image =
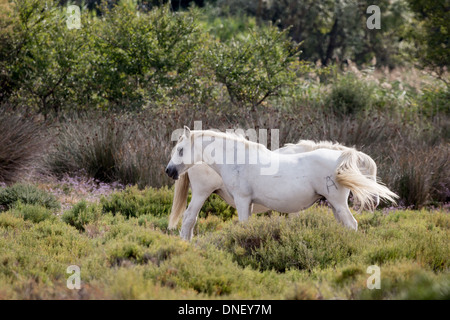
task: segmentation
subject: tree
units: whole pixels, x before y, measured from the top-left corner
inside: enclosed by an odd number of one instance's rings
[[[446,0],[408,0],[410,7],[414,13],[415,17],[414,23],[410,29],[408,35],[416,45],[413,55],[421,67],[430,69],[436,72],[438,76],[448,84],[447,80],[444,79],[444,75],[447,70],[450,63],[450,1]]]
[[[367,63],[376,57],[378,65],[388,65],[392,67],[396,62],[396,55],[399,51],[400,37],[400,31],[407,15],[408,9],[403,0],[383,0],[375,2],[381,9],[382,28],[378,30],[371,30],[366,27],[367,13],[367,7],[373,4],[373,0],[285,0],[273,1],[251,0],[219,0],[217,4],[234,14],[242,11],[251,16],[255,16],[261,21],[271,21],[281,29],[290,28],[289,34],[294,41],[302,42],[303,53],[302,57],[311,61],[319,60],[324,64],[337,61],[338,63],[350,59],[359,64]]]
[[[224,84],[233,103],[244,106],[256,107],[269,97],[279,95],[283,87],[287,85],[295,85],[297,77],[299,72],[306,72],[311,69],[304,63],[299,61],[298,58],[301,52],[299,46],[294,44],[287,35],[288,30],[280,31],[275,27],[271,26],[266,28],[250,30],[247,34],[233,38],[225,42],[216,42],[211,50],[207,51],[206,62],[214,73],[217,82]]]

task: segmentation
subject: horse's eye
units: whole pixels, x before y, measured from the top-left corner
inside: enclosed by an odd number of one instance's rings
[[[178,150],[179,156],[182,157],[183,155],[183,148],[182,148]]]

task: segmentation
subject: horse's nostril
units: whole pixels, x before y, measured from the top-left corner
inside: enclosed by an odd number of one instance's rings
[[[169,169],[167,167],[165,170],[166,175],[168,173]]]

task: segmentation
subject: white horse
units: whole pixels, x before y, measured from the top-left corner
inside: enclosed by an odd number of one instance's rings
[[[307,208],[319,199],[325,197],[331,205],[336,219],[348,227],[357,230],[357,223],[348,208],[347,201],[350,189],[362,207],[367,206],[374,208],[378,203],[379,197],[392,201],[397,196],[384,186],[376,182],[376,166],[373,160],[363,153],[341,145],[324,142],[318,144],[308,141],[301,141],[296,145],[289,145],[274,152],[270,151],[262,145],[248,141],[238,136],[210,131],[190,131],[186,126],[184,132],[177,144],[175,152],[166,169],[167,174],[176,179],[180,176],[180,181],[176,183],[174,199],[169,227],[174,229],[181,214],[186,207],[188,188],[190,180],[193,194],[192,199],[184,216],[181,236],[186,239],[190,239],[199,211],[207,197],[213,192],[218,193],[227,202],[237,208],[240,220],[247,220],[251,212],[261,212],[271,209],[291,213]],[[224,152],[235,154],[236,149],[245,150],[245,155],[249,156],[250,149],[255,150],[258,158],[264,160],[254,164],[225,163],[205,152],[212,139],[223,139],[227,141]],[[260,175],[261,164],[276,161],[279,165],[279,171],[273,175]],[[297,154],[311,150],[315,151]]]
[[[206,164],[202,163],[193,166],[185,173],[179,176],[175,183],[173,203],[171,213],[169,219],[169,229],[175,229],[182,214],[184,218],[181,229],[180,236],[189,241],[193,235],[193,231],[200,211],[207,198],[213,193],[217,194],[228,204],[235,208],[235,204],[232,197],[227,190],[220,175]],[[317,143],[309,140],[301,140],[296,144],[286,144],[285,147],[273,151],[283,154],[292,154],[306,152],[318,149],[349,150],[350,148],[340,144],[327,141],[321,141]],[[376,181],[377,169],[376,164],[372,158],[363,152],[358,152],[359,156],[358,162],[358,166],[361,171]],[[264,212],[270,209],[254,203],[252,212],[256,213]],[[191,186],[192,194],[191,200],[187,209],[186,208],[189,189],[189,185]],[[375,208],[379,203],[378,194],[375,199]]]

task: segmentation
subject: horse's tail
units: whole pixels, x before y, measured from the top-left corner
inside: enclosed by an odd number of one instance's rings
[[[351,190],[353,196],[357,199],[360,204],[360,210],[367,206],[368,208],[373,209],[376,205],[377,196],[382,199],[395,203],[394,198],[399,198],[396,194],[374,179],[372,174],[364,174],[360,171],[361,161],[367,161],[366,155],[353,149],[349,149],[342,152],[340,157],[338,166],[336,170],[336,181],[341,185]],[[370,160],[368,164],[372,171],[372,173],[374,168],[372,162]]]
[[[377,167],[375,162],[371,157],[364,153],[360,152],[358,152],[358,166],[361,170],[362,168],[362,174],[370,176],[371,180],[377,181]],[[380,201],[380,197],[378,194],[373,198],[375,198],[374,203],[375,201],[374,207],[372,207],[372,209],[377,206],[378,206]]]
[[[173,202],[171,212],[169,219],[169,223],[168,228],[171,229],[175,229],[182,214],[186,208],[188,195],[189,185],[189,177],[187,173],[183,174],[176,180],[175,185]]]

